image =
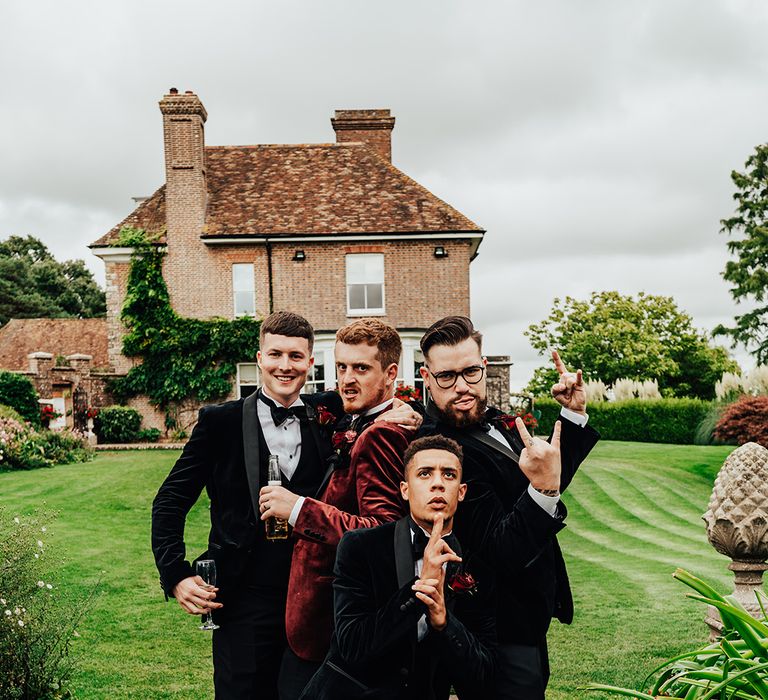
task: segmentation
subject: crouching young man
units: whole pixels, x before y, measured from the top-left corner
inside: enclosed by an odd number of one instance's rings
[[[404,453],[405,475],[399,489],[409,508],[409,516],[371,529],[354,530],[346,533],[339,544],[335,567],[334,598],[335,631],[327,657],[302,694],[302,700],[401,699],[435,700],[434,687],[443,685],[435,675],[438,665],[452,669],[453,676],[468,684],[484,684],[491,676],[494,664],[495,616],[481,581],[476,587],[469,571],[463,570],[459,544],[451,533],[454,514],[468,487],[462,483],[462,450],[456,442],[443,436],[432,436],[413,441]],[[466,626],[453,611],[460,595],[470,622]],[[477,586],[482,590],[470,599]]]

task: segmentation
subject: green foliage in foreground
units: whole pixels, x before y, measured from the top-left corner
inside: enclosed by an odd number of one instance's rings
[[[50,560],[48,532],[53,516],[45,513],[36,513],[30,516],[12,516],[0,506],[0,700],[17,700],[28,698],[39,700],[61,700],[72,697],[68,688],[72,669],[69,651],[79,621],[87,609],[88,603],[74,596],[71,588],[60,586],[51,572],[56,568],[56,559]]]
[[[595,402],[588,405],[589,422],[601,435],[602,439],[640,442],[678,444],[695,444],[698,426],[706,418],[712,403],[696,399],[672,398],[656,400],[630,400],[611,402]],[[541,411],[538,434],[549,434],[560,413],[561,406],[553,399],[536,399],[535,408]]]
[[[554,623],[548,639],[553,672],[547,700],[568,700],[604,697],[582,691],[591,682],[634,687],[641,685],[646,671],[678,653],[706,643],[707,635],[700,606],[682,600],[671,573],[680,565],[728,590],[731,578],[726,561],[708,545],[700,515],[706,508],[715,474],[732,448],[600,442],[564,497],[569,511],[568,525],[559,537],[567,561],[576,604],[576,619],[571,627]],[[70,557],[58,573],[61,583],[82,592],[101,577],[101,594],[79,628],[73,649],[78,665],[72,683],[79,700],[125,699],[160,700],[213,697],[210,639],[174,602],[163,601],[149,545],[150,507],[156,491],[179,452],[149,451],[98,453],[94,462],[63,466],[43,472],[0,473],[0,492],[7,508],[22,515],[43,501],[61,512],[52,535]],[[205,549],[208,527],[207,503],[204,494],[187,520],[187,552],[190,559]]]
[[[761,619],[754,619],[734,596],[722,596],[713,587],[682,569],[675,571],[675,577],[696,592],[688,597],[712,606],[717,609],[723,622],[723,634],[717,641],[677,656],[664,665],[664,669],[655,669],[650,675],[659,674],[648,693],[599,684],[590,685],[589,690],[600,690],[623,696],[652,699],[660,696],[696,700],[730,697],[768,699],[768,630],[764,607]],[[759,603],[763,607],[764,597],[758,596]]]

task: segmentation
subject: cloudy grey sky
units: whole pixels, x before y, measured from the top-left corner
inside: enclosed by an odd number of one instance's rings
[[[489,231],[472,266],[472,312],[478,326],[486,331],[486,352],[513,356],[513,387],[522,386],[542,360],[532,351],[521,331],[548,314],[553,298],[609,289],[670,295],[706,330],[738,312],[720,276],[728,255],[718,221],[732,212],[730,170],[741,167],[756,145],[768,141],[768,5],[761,0],[559,0],[494,2],[318,0],[276,2],[178,0],[86,2],[4,0],[0,8],[0,61],[3,93],[0,102],[0,239],[13,234],[40,236],[60,259],[82,257],[103,281],[102,263],[85,247],[132,210],[131,196],[149,194],[163,182],[161,117],[156,103],[170,86],[197,91],[207,108],[206,141],[209,145],[334,141],[329,118],[336,108],[389,107],[397,118],[393,139],[393,163]],[[747,367],[752,362],[742,350],[736,357]]]

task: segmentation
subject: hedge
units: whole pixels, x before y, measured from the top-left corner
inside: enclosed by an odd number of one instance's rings
[[[595,402],[588,405],[589,424],[601,434],[602,439],[642,442],[684,444],[694,444],[697,426],[704,419],[712,404],[699,399],[679,398],[667,398],[656,400],[641,400],[635,399],[612,402]],[[541,435],[549,433],[560,412],[560,404],[550,397],[535,400],[535,409],[541,412],[537,433]]]
[[[129,407],[117,406],[109,406],[100,409],[94,421],[94,431],[98,438],[99,443],[106,444],[133,443],[138,441],[142,418],[138,411]]]
[[[31,381],[26,376],[6,371],[0,371],[0,404],[9,406],[19,413],[23,419],[30,422],[33,426],[40,427],[41,423],[39,402],[37,393]]]

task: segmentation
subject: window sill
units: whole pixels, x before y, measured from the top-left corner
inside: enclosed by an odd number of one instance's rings
[[[386,311],[382,309],[357,309],[353,310],[347,309],[347,317],[365,317],[386,316]]]

